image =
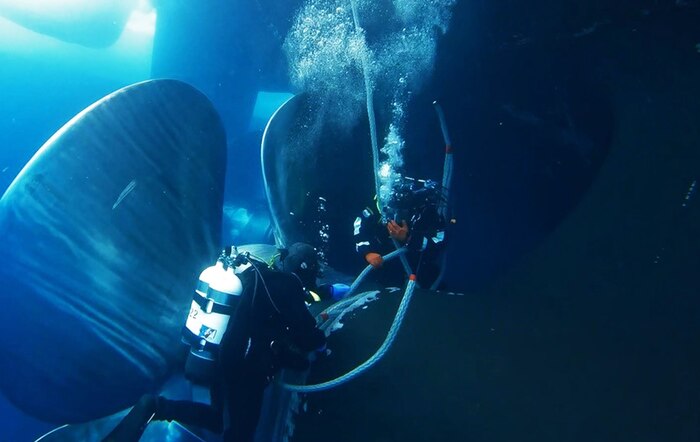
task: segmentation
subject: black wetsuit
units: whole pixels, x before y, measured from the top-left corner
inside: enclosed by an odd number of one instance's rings
[[[172,420],[209,429],[218,433],[223,427],[223,404],[228,406],[229,427],[224,434],[224,441],[248,442],[253,440],[261,408],[264,390],[276,373],[283,368],[303,369],[308,367],[307,353],[325,345],[325,336],[316,326],[315,320],[308,310],[304,301],[305,291],[301,282],[295,275],[268,269],[263,263],[257,263],[260,275],[251,267],[239,275],[244,288],[235,316],[230,322],[222,342],[219,367],[220,375],[211,388],[212,406],[185,401],[160,400],[156,418]]]
[[[400,224],[405,217],[407,222],[409,233],[405,243],[401,245],[408,247],[407,259],[412,270],[416,275],[419,285],[423,287],[430,287],[439,275],[441,263],[440,259],[445,246],[445,232],[446,224],[445,220],[431,204],[419,208],[413,213],[403,216],[396,216],[396,222]],[[378,253],[383,256],[397,249],[388,232],[386,223],[376,211],[366,207],[354,222],[354,234],[356,251],[364,258],[370,252]],[[384,264],[391,269],[387,272],[381,272],[378,279],[383,283],[397,283],[407,277],[398,257],[393,262]],[[395,277],[401,273],[401,278]]]

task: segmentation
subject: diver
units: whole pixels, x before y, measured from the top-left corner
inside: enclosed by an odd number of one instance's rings
[[[394,191],[388,203],[383,209],[366,207],[354,221],[354,235],[356,252],[362,256],[366,262],[376,268],[384,266],[383,256],[399,247],[405,247],[409,250],[406,254],[407,263],[413,273],[417,275],[417,282],[422,287],[429,287],[438,280],[441,272],[441,259],[445,246],[445,233],[447,222],[439,209],[444,199],[440,185],[431,180],[421,180],[405,177],[398,180],[394,187]],[[396,271],[386,272],[378,277],[382,282],[396,284],[400,280],[395,276],[399,269],[395,263]],[[407,269],[401,273],[410,273]]]
[[[319,269],[318,257],[314,248],[305,243],[295,243],[280,255],[271,266],[249,257],[249,267],[239,274],[243,289],[240,302],[222,340],[216,377],[210,385],[211,403],[175,400],[153,395],[144,395],[129,414],[139,423],[135,426],[140,434],[150,420],[168,420],[203,428],[218,434],[222,433],[225,442],[253,442],[266,387],[283,368],[303,370],[309,367],[308,353],[315,351],[324,352],[326,339],[324,333],[316,327],[316,321],[307,308],[305,301],[308,290],[315,287]],[[120,442],[139,438],[124,436],[128,431],[119,432],[119,426],[104,440]],[[130,421],[128,415],[122,422]],[[229,424],[224,428],[225,419]]]

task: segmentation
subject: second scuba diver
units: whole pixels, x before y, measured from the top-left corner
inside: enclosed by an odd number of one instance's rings
[[[397,245],[408,249],[407,260],[421,287],[429,287],[440,277],[440,259],[445,247],[445,235],[446,221],[439,211],[442,195],[440,187],[433,181],[416,180],[411,178],[403,178],[397,185],[389,202],[380,214],[379,208],[366,207],[354,222],[355,251],[362,256],[366,262],[376,268],[384,266],[382,256],[395,250]],[[389,282],[398,283],[399,279],[395,277]],[[380,279],[386,280],[387,275]]]

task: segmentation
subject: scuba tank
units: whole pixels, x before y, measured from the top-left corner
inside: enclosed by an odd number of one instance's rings
[[[234,249],[229,257],[224,250],[215,264],[202,271],[196,286],[186,323],[182,330],[183,341],[190,346],[185,366],[185,378],[196,384],[207,384],[214,373],[222,339],[231,318],[235,313],[243,290],[241,282],[234,272],[234,267],[239,263],[235,260]]]

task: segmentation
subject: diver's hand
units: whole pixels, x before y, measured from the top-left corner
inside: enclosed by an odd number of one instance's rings
[[[365,260],[371,265],[375,268],[378,268],[382,266],[383,260],[382,256],[380,254],[372,252],[370,252],[365,255]]]
[[[396,240],[401,242],[405,242],[408,236],[408,232],[409,230],[406,221],[402,220],[401,226],[395,220],[390,220],[387,224],[387,229],[391,237]]]

